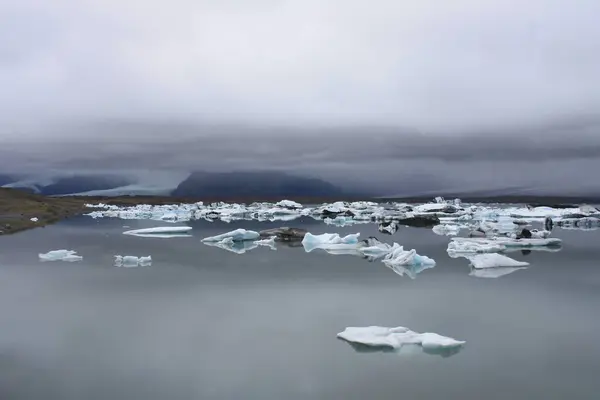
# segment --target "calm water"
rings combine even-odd
[[[468,260],[448,258],[445,250],[449,239],[435,235],[428,229],[402,228],[392,236],[380,234],[374,224],[337,228],[311,220],[298,220],[284,225],[303,227],[314,233],[330,232],[371,234],[389,243],[396,242],[436,259],[438,266],[420,273],[415,280],[397,275],[380,263],[349,256],[336,256],[279,245],[276,252],[262,247],[240,255],[201,244],[199,239],[239,227],[258,230],[283,224],[254,222],[224,223],[191,222],[195,232],[192,238],[152,239],[121,235],[125,224],[133,229],[161,225],[150,221],[94,220],[84,217],[53,226],[0,238],[0,399],[82,400],[107,399],[599,399],[600,385],[600,320],[597,315],[600,304],[599,232],[554,230],[554,235],[565,239],[562,252],[510,253],[510,257],[531,262],[531,267],[497,279],[483,279],[469,276]],[[406,326],[419,332],[430,331],[468,341],[463,350],[449,357],[422,353],[419,349],[408,353],[360,352],[336,337],[346,326]],[[85,259],[78,263],[38,263],[37,253],[63,248],[77,250]],[[140,268],[113,268],[113,255],[153,255],[153,266]]]

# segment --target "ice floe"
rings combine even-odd
[[[115,255],[115,259],[114,264],[117,267],[124,267],[129,268],[141,266],[150,266],[152,263],[152,257],[150,256],[141,257],[133,256],[127,256]]]
[[[396,243],[394,243],[391,250],[385,257],[383,261],[386,265],[391,266],[421,266],[419,265],[429,266],[433,267],[436,264],[434,260],[426,256],[422,256],[418,254],[414,249],[407,251],[401,246]]]
[[[352,234],[342,237],[336,233],[327,233],[316,235],[307,232],[302,240],[302,244],[306,252],[310,252],[316,249],[332,250],[351,249],[357,249],[358,245],[360,233]]]
[[[460,232],[460,226],[458,225],[445,224],[441,224],[433,227],[432,229],[435,234],[442,236],[455,236],[459,234]]]
[[[240,228],[229,232],[214,236],[202,239],[202,242],[219,242],[230,239],[234,242],[251,241],[260,239],[260,234],[257,232]]]
[[[135,236],[139,237],[152,238],[167,238],[188,237],[192,237],[188,232],[192,230],[192,227],[182,226],[169,226],[167,227],[157,227],[131,230],[123,232],[123,234]]]
[[[460,238],[452,238],[453,242],[464,243],[474,243],[484,245],[488,245],[493,244],[506,247],[525,248],[531,248],[547,246],[553,247],[562,245],[562,240],[557,238],[535,239],[537,238],[525,239],[526,238],[518,239],[504,237],[482,238]]]
[[[84,258],[76,254],[78,252],[71,250],[66,250],[63,249],[59,250],[53,250],[43,254],[41,253],[38,255],[40,260],[44,262],[51,261],[60,261],[73,262],[80,261]]]
[[[371,326],[367,327],[349,327],[337,334],[337,337],[352,344],[356,344],[369,347],[378,348],[386,348],[396,350],[400,350],[406,346],[420,346],[426,352],[430,352],[434,353],[452,349],[458,349],[464,346],[466,342],[434,333],[418,333],[404,327],[398,327],[392,328],[376,326]]]

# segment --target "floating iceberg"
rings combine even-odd
[[[383,261],[386,265],[391,266],[413,266],[426,265],[431,267],[435,266],[435,260],[425,256],[418,255],[414,249],[407,251],[401,246],[396,243],[394,243],[392,250],[386,255]]]
[[[190,237],[192,236],[186,233],[192,230],[192,227],[182,226],[171,226],[167,227],[157,227],[140,229],[123,232],[123,234],[135,236],[139,237],[156,238],[165,238],[186,237]]]
[[[475,243],[488,245],[491,244],[501,245],[507,247],[526,248],[542,246],[559,246],[562,244],[562,240],[557,238],[535,239],[537,238],[527,239],[518,239],[503,237],[496,237],[492,238],[452,238],[453,241],[461,243]]]
[[[474,253],[492,253],[504,251],[507,247],[503,245],[490,240],[486,241],[485,240],[477,241],[456,241],[451,241],[448,245],[447,252],[451,255],[457,254]]]
[[[527,267],[498,267],[500,268],[477,269],[473,268],[469,274],[469,276],[480,278],[498,278],[502,276],[510,274],[519,270],[527,269]]]
[[[293,209],[301,209],[303,208],[302,204],[289,200],[282,200],[275,204],[275,206],[284,208]]]
[[[337,334],[337,337],[350,343],[377,348],[387,348],[396,350],[400,350],[405,346],[421,346],[424,351],[435,353],[438,351],[461,348],[466,342],[447,337],[434,333],[418,333],[410,330],[404,327],[391,328],[374,326],[368,327],[348,327],[344,331]]]
[[[128,268],[142,266],[150,266],[152,262],[151,256],[142,257],[132,256],[126,256],[116,255],[114,265],[118,267],[124,267]]]
[[[358,250],[365,256],[375,259],[381,258],[385,256],[391,252],[395,248],[386,243],[378,242],[378,243],[363,247]]]
[[[310,252],[315,249],[333,250],[338,249],[355,249],[359,248],[358,239],[361,233],[351,234],[341,238],[336,232],[332,234],[328,233],[318,235],[314,235],[309,232],[305,234],[301,244],[304,246],[306,252]]]
[[[457,225],[441,224],[433,227],[432,229],[435,234],[442,236],[455,236],[459,234],[460,230],[460,226]]]
[[[523,267],[529,265],[529,263],[515,260],[511,258],[500,254],[494,253],[487,254],[479,254],[467,257],[471,264],[475,269],[483,269],[505,267]]]
[[[76,255],[76,251],[70,250],[66,250],[57,250],[51,251],[47,253],[38,255],[40,260],[44,262],[49,261],[60,261],[73,262],[80,261],[84,258],[82,256]]]
[[[229,232],[219,235],[202,239],[202,242],[220,242],[226,239],[230,239],[234,242],[248,241],[257,240],[260,238],[260,234],[254,231],[242,229],[241,228],[233,231]]]

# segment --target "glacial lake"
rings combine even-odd
[[[383,235],[374,223],[338,228],[306,217],[292,222],[222,222],[190,221],[193,237],[165,239],[143,238],[121,234],[124,230],[166,225],[155,221],[77,218],[51,226],[0,238],[0,398],[9,400],[254,399],[599,399],[600,387],[600,264],[600,231],[554,230],[552,235],[565,241],[560,252],[508,253],[511,258],[531,262],[530,267],[492,280],[470,276],[469,262],[463,258],[451,259],[445,251],[450,238],[434,234],[431,229],[401,227],[394,235]],[[239,228],[258,230],[283,226],[303,227],[313,233],[361,233],[361,238],[372,236],[434,258],[438,264],[413,278],[398,275],[381,263],[347,255],[331,255],[323,251],[305,252],[303,248],[278,243],[276,252],[264,246],[240,255],[202,244],[199,239]],[[451,355],[426,354],[419,347],[400,352],[362,351],[335,337],[348,326],[404,326],[419,332],[432,332],[466,341],[464,348]],[[79,262],[39,262],[37,253],[70,248],[85,258]],[[151,267],[119,268],[112,265],[115,254],[153,257]]]

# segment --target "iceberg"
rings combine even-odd
[[[494,253],[490,253],[486,254],[479,254],[467,257],[474,269],[483,269],[505,267],[519,267],[528,266],[530,263],[515,260],[511,258],[500,254]]]
[[[44,262],[49,261],[60,261],[73,262],[80,261],[84,258],[82,256],[76,255],[76,251],[71,250],[67,250],[61,249],[63,250],[57,250],[51,251],[47,253],[38,255],[40,260],[40,261]]]
[[[332,249],[330,250],[339,249],[355,249],[359,247],[358,238],[361,233],[351,234],[341,238],[338,233],[326,233],[318,235],[314,235],[307,231],[302,241],[302,244],[306,252],[310,252],[315,249]],[[338,246],[340,245],[346,245],[344,246]]]
[[[466,243],[464,242],[471,243],[485,244],[487,245],[492,244],[501,245],[506,247],[527,248],[542,246],[559,246],[562,244],[562,240],[557,238],[535,239],[537,238],[525,239],[518,239],[503,237],[496,237],[492,238],[452,238],[453,242]]]
[[[114,265],[117,267],[124,267],[128,268],[142,266],[150,266],[152,262],[151,256],[142,257],[132,256],[126,256],[116,255]]]
[[[473,253],[491,253],[500,252],[506,250],[506,246],[494,242],[490,240],[482,240],[480,241],[451,241],[448,245],[447,252],[452,255],[454,254]]]
[[[441,224],[433,227],[432,229],[435,234],[442,236],[455,236],[459,234],[460,230],[460,226],[456,225],[445,224]]]
[[[386,265],[391,266],[413,266],[426,265],[431,267],[435,266],[435,260],[425,256],[418,255],[414,249],[409,251],[404,250],[402,246],[401,246],[396,243],[394,243],[392,250],[386,255],[383,261]]]
[[[391,252],[395,248],[386,243],[378,242],[378,243],[363,247],[358,250],[365,256],[373,258],[371,259],[376,259],[381,258],[385,256]]]
[[[217,236],[209,237],[202,239],[202,242],[220,242],[226,239],[230,239],[234,242],[249,241],[256,240],[260,239],[260,234],[257,232],[240,228]]]
[[[434,351],[462,347],[466,342],[447,337],[434,333],[418,333],[410,330],[404,327],[398,327],[392,328],[376,326],[370,326],[368,327],[348,327],[344,331],[337,334],[337,337],[350,343],[379,348],[388,348],[398,350],[405,346],[414,345],[421,346],[422,350],[436,352]]]
[[[156,227],[125,231],[123,234],[135,236],[139,237],[154,238],[163,238],[186,237],[190,237],[192,236],[186,233],[193,229],[192,227],[182,226],[170,226],[168,227]]]
[[[282,200],[275,204],[275,206],[284,208],[293,209],[301,209],[303,208],[302,204],[289,200]]]

